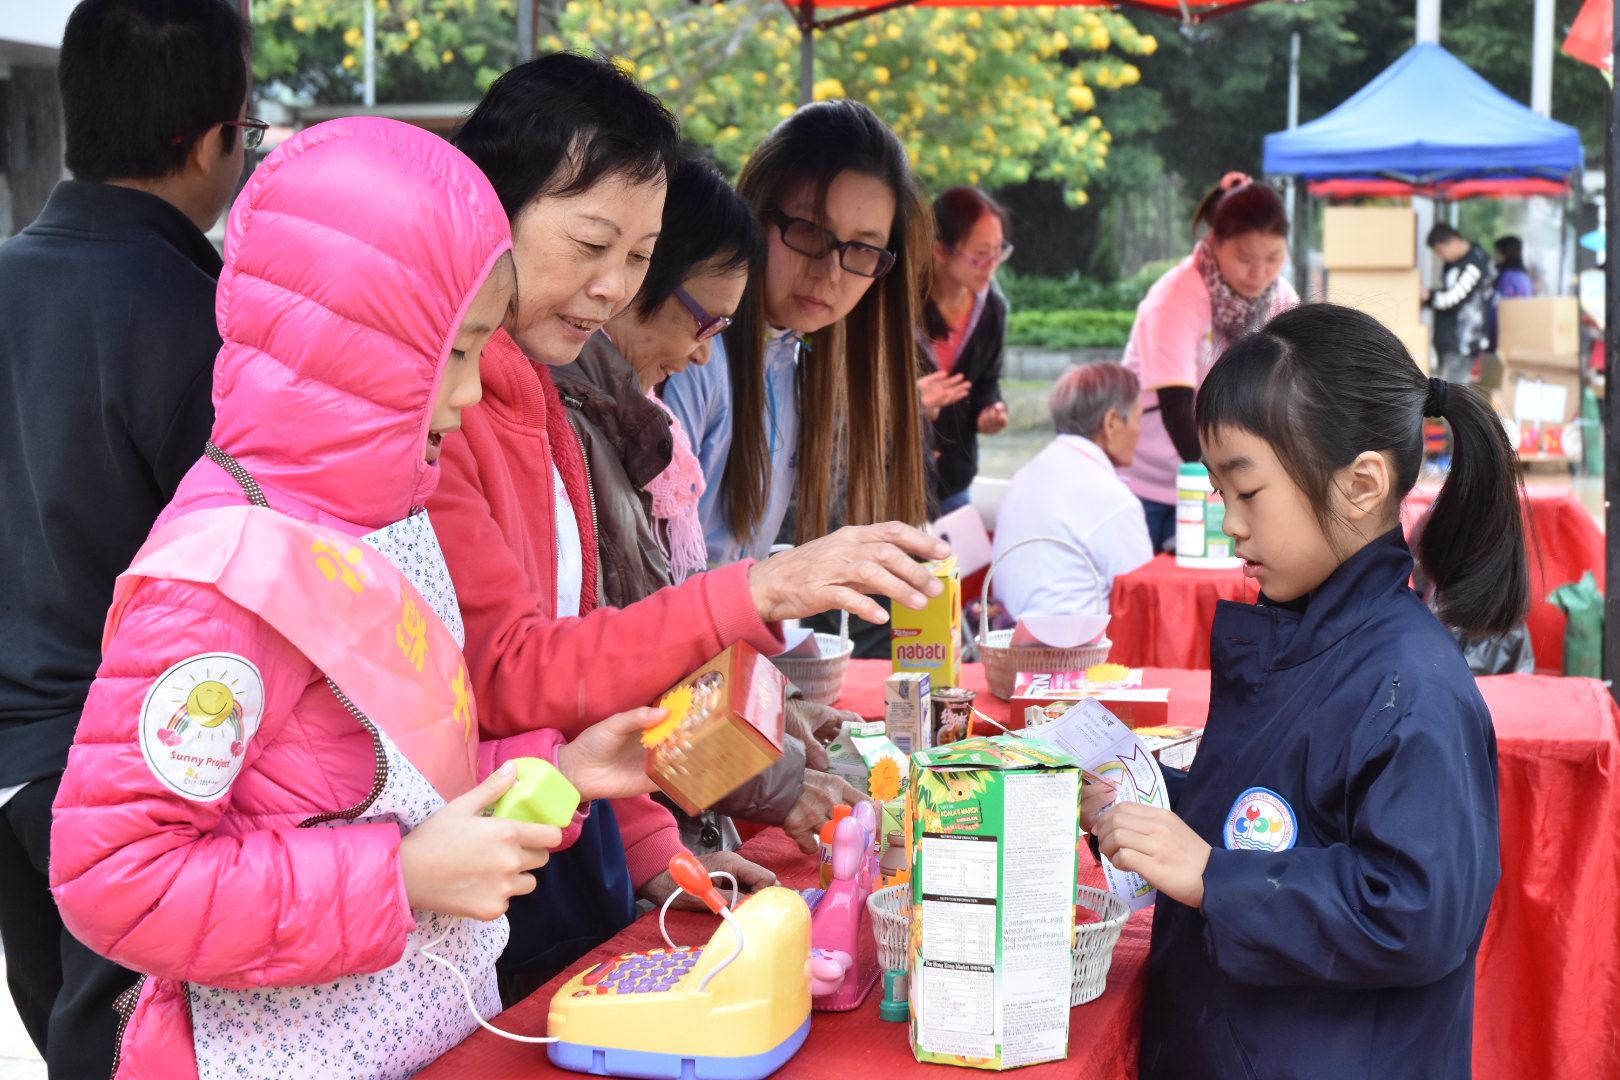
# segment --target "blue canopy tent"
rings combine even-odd
[[[1419,43],[1347,101],[1315,121],[1265,137],[1264,166],[1266,173],[1318,177],[1378,177],[1422,184],[1486,176],[1521,176],[1565,180],[1584,166],[1584,156],[1577,129],[1539,115],[1499,91],[1436,43]]]

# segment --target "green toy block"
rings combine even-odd
[[[490,809],[493,816],[564,827],[570,823],[581,801],[580,794],[570,781],[546,760],[532,757],[514,758],[518,776],[514,784]]]

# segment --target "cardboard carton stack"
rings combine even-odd
[[[1399,337],[1422,370],[1430,371],[1430,330],[1421,321],[1421,283],[1416,264],[1417,244],[1415,212],[1407,208],[1331,207],[1324,211],[1324,264],[1327,271],[1327,301],[1370,313]]]
[[[1576,455],[1580,448],[1567,440],[1580,407],[1579,307],[1575,297],[1506,298],[1500,301],[1498,319],[1498,350],[1504,369],[1497,401],[1502,416],[1518,426],[1518,450],[1524,459],[1561,459]]]

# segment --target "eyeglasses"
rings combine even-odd
[[[224,121],[220,125],[241,128],[243,132],[242,137],[244,149],[254,149],[260,146],[270,125],[268,122],[251,117],[242,120]],[[170,145],[180,145],[188,136],[176,136],[170,140]]]
[[[829,230],[811,221],[789,216],[779,209],[773,208],[767,212],[767,217],[779,228],[783,243],[792,250],[815,259],[824,259],[836,251],[839,255],[839,264],[843,269],[860,276],[879,279],[894,265],[896,257],[892,252],[876,246],[859,242],[841,240]]]
[[[697,326],[696,341],[702,342],[710,339],[726,329],[732,322],[731,317],[710,314],[681,287],[674,289],[674,296],[683,304],[696,320]]]
[[[1008,259],[1015,249],[1011,243],[1003,242],[999,251],[986,255],[974,256],[955,248],[949,249],[955,254],[976,268],[981,269],[998,265]]]

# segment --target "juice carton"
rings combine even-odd
[[[699,814],[780,759],[783,754],[785,677],[764,656],[744,642],[733,645],[676,685],[659,700],[659,706],[669,709],[669,717],[642,734],[642,742],[648,749],[646,774],[688,814]]]
[[[845,780],[853,786],[863,791],[867,790],[870,772],[870,766],[862,756],[855,743],[855,735],[883,734],[885,729],[881,722],[858,721],[846,721],[826,748],[829,761],[827,771]]]
[[[891,614],[891,649],[894,671],[922,671],[930,673],[933,689],[958,685],[961,664],[961,585],[956,560],[951,558],[927,564],[928,568],[944,587],[942,594],[929,600],[922,611],[914,611],[899,604],[894,605]]]
[[[1036,737],[997,736],[969,739],[913,754],[907,801],[907,824],[912,856],[911,963],[912,1045],[917,1061],[999,1070],[1068,1057],[1080,770],[1075,758]]]
[[[901,752],[907,755],[929,747],[931,679],[929,672],[915,671],[895,671],[885,682],[885,723],[889,737]]]
[[[865,790],[872,799],[881,804],[903,797],[909,774],[908,757],[900,751],[886,733],[882,725],[874,724],[852,732],[851,739],[857,752],[869,769]]]

